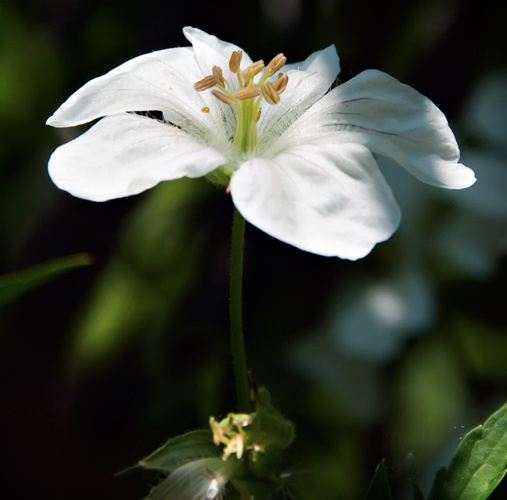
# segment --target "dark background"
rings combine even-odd
[[[71,272],[0,311],[0,436],[5,499],[140,499],[155,480],[140,474],[113,478],[114,474],[145,456],[169,437],[206,424],[209,415],[221,416],[234,408],[234,391],[228,343],[228,254],[232,212],[229,196],[201,180],[169,182],[137,197],[99,204],[73,198],[52,185],[45,169],[50,152],[77,132],[46,128],[44,121],[76,88],[127,60],[152,50],[188,45],[180,30],[189,24],[245,48],[253,58],[268,60],[280,51],[293,63],[334,42],[341,59],[341,82],[371,67],[385,71],[426,95],[444,111],[458,137],[463,154],[477,152],[506,166],[507,141],[491,140],[467,108],[481,82],[505,75],[507,42],[504,23],[493,1],[461,2],[456,0],[361,2],[287,0],[239,2],[142,2],[66,0],[0,1],[0,273],[6,273],[79,251],[92,253],[96,265]],[[393,174],[393,189],[405,215],[399,233],[357,263],[307,254],[268,237],[251,226],[247,227],[244,309],[249,364],[258,383],[269,386],[276,406],[296,423],[298,439],[287,455],[287,467],[296,472],[295,490],[299,499],[361,499],[376,464],[384,457],[399,499],[415,477],[426,493],[432,473],[446,463],[464,433],[505,402],[507,383],[505,209],[481,212],[459,199]],[[343,342],[343,318],[379,290],[380,301],[403,308],[392,347],[381,355],[382,329],[376,316],[367,326],[350,319],[355,338],[377,331],[372,352]],[[457,238],[445,238],[460,224],[464,227]],[[481,249],[467,260],[468,249]],[[403,303],[405,290],[414,297]]]

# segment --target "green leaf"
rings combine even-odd
[[[430,495],[429,500],[485,500],[494,490],[505,475],[507,464],[507,403],[489,418],[484,424],[477,427],[468,433],[460,444],[447,470],[443,469],[438,473]]]
[[[247,436],[247,445],[251,445],[255,444],[258,449],[252,450],[249,454],[249,469],[255,476],[267,479],[278,478],[282,462],[282,456],[285,449],[293,442],[295,435],[295,431],[294,424],[284,417],[282,413],[272,406],[269,393],[265,387],[258,387],[255,392],[255,416],[251,425],[245,429]]]
[[[39,287],[66,272],[77,267],[89,265],[93,264],[93,257],[89,254],[76,254],[69,256],[60,258],[19,271],[4,275],[0,277],[0,306],[4,306],[32,290]]]
[[[378,464],[366,495],[365,500],[392,500],[392,496],[387,475],[384,459]]]
[[[424,496],[421,491],[419,487],[416,483],[413,483],[413,496],[414,500],[424,500]]]
[[[156,470],[166,473],[170,473],[179,467],[196,460],[207,458],[217,458],[221,456],[222,452],[221,448],[217,446],[213,443],[213,436],[211,430],[207,429],[205,430],[197,430],[169,439],[166,443],[144,459],[140,460],[134,468],[140,467],[145,469]]]
[[[446,481],[447,471],[447,467],[441,467],[437,472],[433,483],[429,498],[428,500],[438,500],[439,496],[438,496],[443,489]]]

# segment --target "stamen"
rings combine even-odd
[[[281,69],[285,64],[287,60],[287,58],[281,53],[280,53],[272,59],[266,67],[265,72],[266,73],[270,76],[271,76]]]
[[[229,61],[229,67],[231,71],[231,72],[235,73],[238,71],[242,57],[242,51],[236,51],[232,53],[232,54]]]
[[[278,93],[279,94],[281,94],[285,89],[288,82],[288,75],[286,74],[279,73],[278,78],[273,84],[274,87]]]
[[[265,82],[260,85],[263,97],[264,97],[269,104],[273,105],[278,103],[280,99],[279,95],[277,91],[273,85],[269,82]]]
[[[212,91],[211,89],[211,94],[222,102],[230,106],[234,105],[235,103],[234,99],[233,99],[222,92],[218,90],[214,89]]]
[[[234,92],[234,97],[241,100],[252,98],[259,96],[261,92],[261,90],[258,85],[249,85],[247,86],[242,88]]]
[[[260,121],[263,99],[270,105],[275,105],[280,102],[280,95],[286,89],[288,82],[288,76],[278,71],[286,64],[287,58],[281,53],[277,55],[265,66],[263,60],[256,61],[243,70],[240,69],[243,53],[240,49],[231,53],[229,61],[229,69],[235,76],[236,82],[225,80],[221,66],[212,66],[212,74],[195,83],[194,88],[198,91],[210,89],[212,95],[227,106],[235,106],[237,119],[236,130],[232,144],[240,151],[244,153],[254,150],[258,144],[258,132],[256,123]],[[232,442],[226,441],[230,448],[225,450],[228,454],[235,453],[241,455],[242,449],[238,444],[233,446]],[[210,108],[205,106],[200,109],[204,113],[210,113]],[[254,78],[263,71],[263,73],[257,77],[254,84]],[[218,439],[214,431],[214,441]],[[277,79],[271,77],[278,73]],[[226,192],[230,192],[229,187]]]
[[[218,80],[216,76],[212,75],[210,75],[195,83],[194,82],[194,86],[195,90],[200,91],[206,90],[210,88],[215,86],[218,82]]]
[[[248,67],[242,72],[242,76],[244,80],[246,86],[252,80],[254,76],[260,72],[264,67],[264,62],[263,60],[259,60]]]
[[[213,76],[215,76],[217,79],[217,84],[221,86],[221,87],[225,87],[225,82],[223,76],[223,74],[221,68],[217,66],[213,66],[212,70]]]

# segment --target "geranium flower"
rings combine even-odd
[[[48,119],[47,124],[57,127],[70,127],[104,117],[80,137],[58,148],[49,159],[49,173],[56,185],[76,196],[97,202],[137,194],[163,181],[186,177],[206,177],[225,186],[239,212],[251,223],[272,236],[308,252],[356,260],[368,254],[375,244],[389,238],[399,225],[400,213],[391,191],[379,170],[374,155],[388,156],[422,181],[437,186],[454,189],[469,187],[475,180],[473,171],[458,163],[459,152],[455,139],[442,112],[424,96],[382,72],[369,70],[330,90],[339,73],[339,60],[334,45],[312,54],[303,62],[286,65],[283,54],[276,55],[266,67],[262,61],[253,62],[239,47],[188,26],[183,32],[193,47],[174,48],[151,53],[132,59],[103,76],[90,81],[74,94]],[[163,119],[153,119],[154,112],[162,113]]]

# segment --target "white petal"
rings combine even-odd
[[[202,72],[206,75],[211,75],[213,66],[218,66],[223,70],[224,78],[235,81],[236,77],[229,71],[229,61],[233,52],[241,50],[243,54],[240,67],[243,69],[252,64],[252,60],[241,48],[234,44],[222,41],[216,37],[196,28],[189,27],[185,27],[183,31],[185,36],[192,44],[197,62],[200,67]]]
[[[364,144],[375,153],[389,157],[404,167],[421,181],[440,187],[458,189],[468,187],[476,181],[472,170],[458,163],[459,157],[459,150],[454,136],[443,113],[428,99],[410,87],[401,83],[387,74],[374,70],[368,70],[334,89],[309,110],[292,128],[284,139],[288,144],[298,144],[303,138],[324,135],[329,132],[340,132],[343,142],[358,142]]]
[[[259,124],[259,134],[263,142],[268,143],[278,136],[293,122],[327,92],[339,74],[340,66],[336,48],[332,45],[323,50],[314,53],[305,60],[299,63],[286,65],[281,71],[288,74],[288,83],[285,91],[281,94],[280,102],[276,105],[271,105],[264,103]]]
[[[197,141],[182,130],[146,117],[133,114],[122,114],[104,118],[78,138],[59,147],[51,156],[48,167],[51,178],[58,187],[78,197],[94,201],[103,201],[133,195],[150,188],[162,181],[186,177],[199,177],[205,175],[226,162],[225,158],[214,149]]]
[[[103,76],[93,79],[76,92],[47,120],[46,124],[57,127],[67,127],[89,122],[97,118],[127,111],[163,111],[166,119],[177,125],[184,127],[191,123],[194,128],[202,129],[213,128],[211,115],[202,112],[201,109],[211,101],[208,93],[197,93],[192,85],[204,77],[198,66],[192,48],[173,48],[139,56],[119,66]]]
[[[240,213],[251,223],[272,236],[307,251],[326,256],[336,256],[353,260],[363,257],[369,253],[374,245],[389,238],[399,225],[400,214],[391,192],[368,149],[358,144],[342,144],[330,141],[318,141],[295,147],[271,159],[252,159],[243,164],[233,176],[230,186],[233,200]]]

